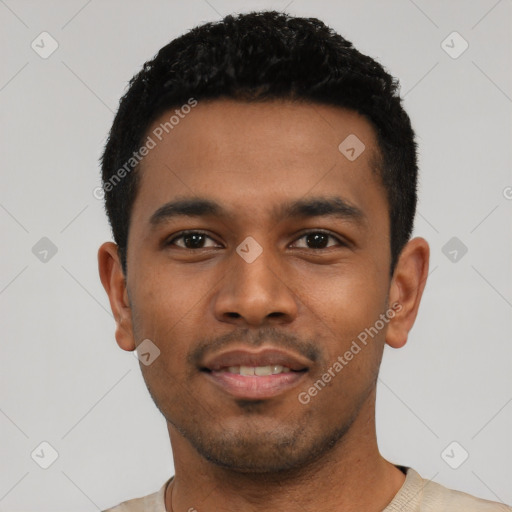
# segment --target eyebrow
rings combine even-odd
[[[284,203],[274,208],[272,213],[275,219],[304,218],[309,218],[326,216],[333,217],[361,224],[366,220],[366,216],[362,210],[340,197],[315,197],[306,199],[300,199]],[[191,198],[172,200],[159,208],[152,214],[149,221],[152,226],[157,226],[176,217],[198,217],[213,216],[226,218],[230,216],[228,211],[220,204],[212,200],[204,198]]]

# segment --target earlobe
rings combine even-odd
[[[133,351],[136,347],[133,334],[131,309],[129,304],[125,278],[119,258],[118,253],[118,246],[111,242],[106,242],[99,247],[98,256],[98,266],[101,282],[108,296],[112,312],[116,322],[116,330],[115,335],[118,345],[124,350],[129,351]]]
[[[393,348],[400,348],[406,344],[408,337],[416,318],[428,275],[429,259],[429,247],[427,241],[419,237],[409,241],[403,249],[395,269],[391,283],[389,295],[389,303],[392,308],[394,303],[399,305],[395,310],[395,316],[390,320],[386,334],[386,343]]]

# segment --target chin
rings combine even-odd
[[[264,432],[238,433],[227,431],[220,433],[209,432],[196,435],[186,435],[189,441],[203,458],[219,467],[240,473],[264,474],[273,473],[285,473],[303,469],[313,463],[333,447],[344,435],[346,428],[335,430],[328,433],[320,432],[315,435],[302,427],[282,429]]]

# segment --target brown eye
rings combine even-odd
[[[305,239],[305,245],[299,246],[312,249],[323,249],[328,248],[329,239],[335,240],[338,245],[346,245],[336,237],[328,233],[321,231],[313,231],[303,235],[303,236],[298,239],[299,240]]]
[[[189,232],[184,232],[168,241],[166,245],[170,246],[174,245],[186,249],[199,249],[206,248],[204,244],[208,239],[215,243],[215,241],[205,233],[198,231],[191,231]],[[181,243],[175,243],[180,239]]]

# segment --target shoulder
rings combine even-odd
[[[128,500],[121,503],[113,507],[104,510],[101,512],[146,512],[150,510],[153,512],[166,512],[165,505],[165,490],[168,484],[173,479],[171,478],[163,484],[161,488],[154,493],[141,497]]]
[[[512,507],[506,505],[502,503],[483,499],[461,491],[450,489],[436,483],[429,489],[425,488],[425,501],[431,500],[434,505],[438,501],[445,507],[441,510],[472,512],[512,512]]]
[[[512,512],[512,507],[502,503],[483,499],[458,490],[450,489],[438,483],[424,479],[416,472],[412,468],[408,468],[408,477],[411,471],[411,476],[417,481],[420,497],[421,511],[430,512],[444,511],[457,512]]]

